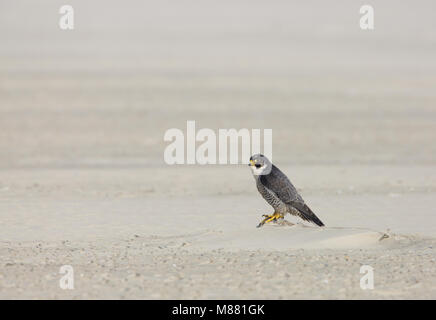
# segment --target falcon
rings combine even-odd
[[[257,154],[250,157],[249,165],[255,179],[258,191],[262,196],[274,209],[274,213],[270,215],[263,215],[264,218],[257,227],[262,227],[265,223],[274,222],[283,218],[288,213],[297,216],[306,221],[311,222],[321,227],[325,225],[306,204],[286,175],[278,168],[270,162],[268,158],[261,154]]]

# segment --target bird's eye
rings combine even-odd
[[[256,168],[260,168],[261,166],[261,164],[255,164],[255,166]]]

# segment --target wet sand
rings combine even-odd
[[[358,29],[358,1],[337,1],[337,7],[313,1],[306,4],[283,1],[272,6],[261,1],[201,4],[187,0],[177,4],[136,1],[124,8],[113,2],[76,1],[76,29],[70,33],[57,29],[58,1],[39,3],[10,1],[0,4],[0,220],[0,299],[94,299],[98,298],[177,299],[265,299],[345,299],[436,299],[435,255],[436,229],[434,202],[436,195],[436,60],[434,3],[420,0],[414,11],[394,1],[374,1],[377,27],[371,34]],[[186,120],[195,120],[198,128],[273,128],[273,162],[284,171],[327,227],[320,229],[289,217],[285,218],[296,225],[270,225],[257,229],[261,215],[272,211],[259,195],[247,166],[167,166],[163,160],[165,129],[174,128],[186,129]],[[59,289],[59,267],[71,264],[75,275],[75,290]],[[360,289],[361,265],[374,267],[374,290]],[[13,18],[18,11],[23,21]]]

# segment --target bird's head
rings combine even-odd
[[[249,165],[252,171],[253,175],[257,176],[260,175],[266,175],[270,173],[272,168],[272,164],[269,160],[268,158],[261,154],[256,154],[250,157]]]

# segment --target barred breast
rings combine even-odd
[[[266,201],[273,207],[276,212],[281,213],[285,213],[287,212],[287,208],[285,204],[272,192],[270,191],[266,188],[264,186],[260,181],[260,179],[256,179],[256,182],[257,188],[259,192]]]

